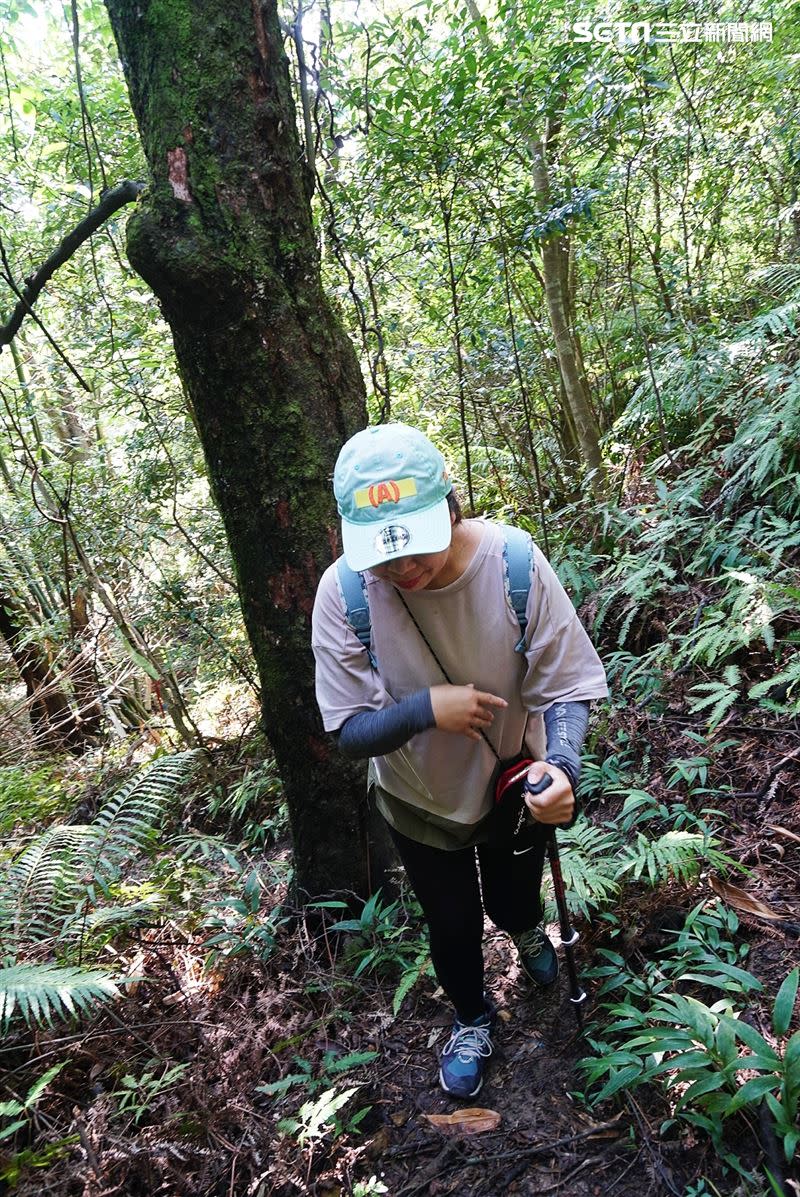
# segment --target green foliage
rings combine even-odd
[[[34,1081],[23,1098],[0,1102],[0,1143],[11,1139],[21,1130],[28,1132],[31,1126],[36,1106],[50,1084],[66,1065],[66,1060],[53,1065]],[[26,1169],[48,1167],[69,1152],[79,1138],[78,1134],[47,1143],[41,1151],[27,1148],[9,1155],[7,1146],[0,1160],[0,1179],[14,1186]]]
[[[580,819],[570,830],[559,832],[560,858],[569,907],[572,912],[588,917],[592,912],[609,907],[621,888],[618,879],[619,867],[617,856],[620,849],[620,838],[611,827],[601,828]]]
[[[717,726],[737,698],[741,681],[741,670],[735,665],[727,665],[724,670],[722,679],[716,682],[697,684],[690,693],[696,696],[689,699],[689,709],[693,712],[707,710],[709,731]]]
[[[141,1120],[149,1111],[158,1098],[175,1086],[189,1066],[186,1062],[168,1067],[147,1070],[138,1077],[125,1073],[113,1094],[117,1100],[117,1108],[120,1115],[133,1115],[134,1124],[138,1126]]]
[[[643,881],[656,886],[673,879],[690,884],[697,876],[704,861],[720,868],[736,867],[735,862],[721,850],[719,841],[707,819],[720,812],[707,809],[698,815],[683,802],[661,803],[646,791],[617,785],[605,787],[608,795],[625,795],[619,818],[598,824],[580,820],[569,830],[559,832],[562,867],[570,910],[588,917],[594,912],[610,909],[624,882]]]
[[[198,750],[160,758],[130,779],[102,805],[93,824],[54,824],[33,838],[0,875],[0,935],[18,958],[32,945],[49,947],[58,960],[45,964],[10,960],[0,974],[0,1019],[5,1030],[16,1011],[32,1024],[74,1015],[119,994],[113,978],[106,970],[74,965],[75,948],[82,962],[91,936],[107,939],[112,932],[151,916],[162,900],[159,894],[124,904],[115,901],[123,872],[153,846],[157,829],[177,799],[178,790],[190,779],[206,756]]]
[[[66,942],[82,937],[88,912],[98,907],[112,884],[133,861],[153,844],[157,829],[176,798],[180,787],[192,776],[204,758],[203,752],[193,751],[160,758],[135,775],[102,805],[93,824],[54,824],[31,841],[0,877],[0,930],[18,950],[21,944],[61,938]]]
[[[648,879],[651,884],[656,885],[671,877],[687,884],[696,878],[703,858],[712,859],[716,863],[723,861],[731,863],[729,858],[709,847],[707,838],[700,833],[683,830],[672,830],[664,833],[656,839],[652,839],[639,832],[634,843],[624,849],[619,876],[629,874],[632,880]]]
[[[359,1085],[337,1093],[334,1088],[327,1089],[318,1098],[302,1103],[295,1116],[278,1120],[277,1128],[280,1132],[292,1136],[301,1147],[308,1143],[313,1144],[329,1136],[336,1138],[344,1134],[353,1134],[371,1107],[365,1107],[343,1121],[339,1116],[339,1112],[358,1091]]]
[[[15,1100],[0,1102],[0,1116],[3,1120],[12,1119],[9,1123],[0,1130],[0,1141],[10,1138],[20,1128],[27,1125],[28,1119],[17,1117],[21,1114],[25,1114],[34,1107],[50,1083],[66,1065],[66,1060],[52,1066],[41,1075],[30,1087],[23,1101]]]
[[[741,1112],[756,1112],[765,1100],[788,1162],[792,1161],[800,1136],[797,1119],[800,1096],[800,1031],[787,1038],[797,995],[800,970],[794,969],[781,985],[772,1008],[773,1042],[769,1042],[733,1007],[737,997],[746,999],[762,991],[761,982],[737,963],[741,953],[730,940],[739,925],[733,912],[702,904],[693,910],[671,949],[661,952],[658,964],[649,963],[643,974],[632,971],[620,954],[603,948],[605,963],[592,971],[600,982],[604,1023],[595,1020],[588,1037],[595,1054],[581,1061],[580,1068],[590,1087],[596,1086],[591,1099],[595,1103],[647,1083],[660,1084],[672,1112],[662,1131],[676,1119],[707,1131],[721,1157],[741,1172],[738,1156],[724,1142],[726,1121]],[[688,986],[723,994],[711,1004],[686,990]]]
[[[330,931],[350,933],[353,937],[347,944],[344,959],[348,972],[352,971],[353,979],[370,972],[383,973],[399,970],[400,978],[393,996],[392,1005],[393,1013],[397,1015],[406,996],[423,976],[433,974],[426,936],[420,936],[418,925],[421,912],[416,902],[411,902],[411,919],[406,912],[407,908],[398,901],[385,904],[378,889],[364,904],[359,918],[341,919],[330,926]],[[336,900],[308,904],[311,908],[326,909],[346,909],[346,903]]]
[[[364,973],[379,970],[396,965],[406,968],[410,965],[412,970],[419,976],[420,944],[406,937],[409,922],[400,901],[384,903],[379,889],[364,903],[360,917],[340,920],[331,925],[330,930],[334,932],[347,932],[354,935],[347,948],[346,958],[355,978]],[[345,903],[331,902],[326,906],[344,908]]]
[[[30,768],[17,765],[0,766],[0,834],[7,835],[19,825],[45,822],[55,816],[64,805],[65,797],[63,787],[55,777],[50,767]]]
[[[305,1093],[312,1095],[322,1089],[329,1088],[340,1074],[370,1063],[378,1057],[378,1051],[353,1052],[340,1055],[332,1051],[326,1051],[315,1073],[313,1065],[302,1057],[294,1056],[293,1061],[298,1071],[288,1074],[276,1082],[256,1087],[256,1091],[271,1096],[282,1095],[295,1086],[302,1086]]]
[[[765,680],[750,687],[747,695],[752,699],[759,699],[762,706],[777,713],[786,713],[792,716],[800,713],[800,653],[796,653],[787,668],[781,670]]]
[[[368,1180],[355,1182],[353,1189],[353,1197],[378,1197],[389,1192],[388,1188],[373,1174]]]
[[[269,757],[246,772],[239,782],[227,793],[221,788],[212,793],[208,806],[209,815],[213,818],[223,817],[229,820],[231,833],[239,833],[245,842],[255,848],[263,847],[276,839],[288,828],[287,806],[281,800],[282,788],[273,757]]]
[[[0,968],[0,1028],[5,1033],[15,1011],[19,1011],[29,1025],[45,1024],[52,1025],[53,1017],[64,1018],[86,1012],[93,1006],[119,996],[116,979],[110,974],[101,970],[43,964],[22,963]]]
[[[10,1156],[5,1156],[0,1164],[0,1180],[6,1181],[12,1187],[16,1185],[29,1169],[47,1169],[70,1154],[80,1140],[79,1134],[72,1134],[47,1142],[40,1149],[24,1148]]]
[[[101,888],[118,879],[124,866],[134,856],[148,851],[155,839],[157,831],[171,807],[175,805],[181,789],[197,770],[206,756],[199,749],[159,758],[132,778],[102,805],[91,827],[90,865],[93,878]]]
[[[36,942],[60,934],[67,920],[73,916],[85,891],[83,875],[87,847],[93,835],[86,825],[53,824],[38,836],[18,855],[0,878],[0,928],[11,944],[18,947],[22,942]]]
[[[265,887],[257,870],[252,868],[244,882],[241,897],[228,897],[215,901],[212,905],[229,910],[227,915],[208,915],[203,924],[204,928],[216,932],[205,940],[205,946],[209,951],[206,960],[207,967],[222,958],[250,954],[261,960],[269,958],[275,948],[278,929],[287,922],[287,917],[281,915],[279,910],[273,909],[262,910],[262,894]]]

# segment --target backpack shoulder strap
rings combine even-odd
[[[533,541],[528,533],[517,527],[507,525],[503,527],[504,543],[504,562],[506,591],[509,602],[518,618],[521,639],[515,647],[515,651],[524,653],[526,646],[525,639],[527,624],[526,610],[533,569]]]
[[[343,556],[339,556],[336,565],[337,581],[345,617],[366,651],[373,669],[377,669],[377,662],[371,648],[371,623],[366,584],[363,574],[350,569]]]

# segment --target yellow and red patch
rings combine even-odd
[[[416,481],[411,477],[398,480],[386,480],[356,491],[354,496],[356,507],[361,508],[371,506],[376,508],[386,502],[397,503],[403,498],[415,495],[417,491]]]

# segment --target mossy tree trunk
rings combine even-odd
[[[286,788],[294,840],[296,881],[310,895],[346,888],[365,893],[368,887],[363,808],[363,770],[343,761],[323,734],[314,698],[309,619],[318,577],[336,554],[338,526],[330,489],[333,466],[340,444],[366,422],[364,388],[354,350],[338,325],[323,294],[310,210],[311,179],[297,135],[294,108],[275,0],[106,0],[152,178],[128,225],[129,260],[158,296],[169,325],[235,565],[243,613],[262,683],[264,723]]]

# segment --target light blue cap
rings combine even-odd
[[[360,571],[401,556],[440,552],[450,544],[452,526],[446,497],[451,487],[443,456],[427,437],[417,429],[401,423],[375,425],[356,434],[342,447],[334,472],[334,491],[342,521],[342,534],[345,559],[352,569]]]

